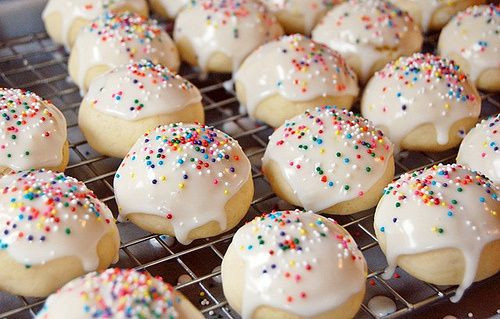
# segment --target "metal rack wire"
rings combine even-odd
[[[77,126],[77,113],[81,98],[77,87],[68,80],[67,65],[67,55],[62,48],[53,44],[43,32],[12,40],[0,44],[0,86],[24,88],[31,90],[50,100],[62,110],[68,121],[68,130],[70,145],[70,164],[65,173],[84,181],[116,214],[117,210],[113,192],[112,179],[120,161],[99,155],[89,147]],[[154,275],[159,275],[182,291],[208,318],[239,318],[237,314],[229,308],[224,298],[220,281],[220,265],[225,251],[231,240],[234,230],[217,237],[197,241],[187,246],[180,245],[168,237],[149,234],[128,223],[119,223],[122,242],[118,267],[130,267],[147,271]],[[239,112],[239,105],[233,93],[225,89],[224,81],[230,80],[226,75],[211,75],[204,79],[187,67],[183,67],[180,73],[200,88],[205,106],[207,123],[225,131],[235,137],[245,150],[252,163],[253,178],[256,186],[255,196],[245,221],[272,209],[292,208],[276,197],[263,177],[260,168],[260,159],[265,149],[268,136],[273,132],[271,128],[257,124]],[[440,287],[420,282],[399,270],[394,279],[384,280],[380,277],[385,265],[385,260],[378,246],[372,226],[373,209],[355,215],[336,218],[355,238],[368,261],[370,271],[367,283],[367,295],[357,318],[377,318],[367,306],[367,302],[372,296],[381,294],[391,297],[396,303],[398,310],[385,318],[419,316],[430,317],[420,310],[434,311],[432,305],[444,300],[455,291],[453,287]],[[0,318],[32,318],[42,305],[44,300],[28,298],[0,293]],[[399,158],[396,162],[396,174],[443,162],[454,162],[456,150],[439,153],[427,153],[413,152]],[[483,117],[500,112],[499,95],[483,94]],[[474,311],[480,311],[479,317],[493,316],[500,303],[497,297],[489,307],[472,300]],[[479,294],[500,284],[499,275],[475,286]],[[436,34],[426,37],[426,51],[432,51],[437,38]]]

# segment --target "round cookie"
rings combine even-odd
[[[469,79],[476,84],[479,89],[494,91],[500,91],[500,6],[491,4],[489,5],[471,7],[455,16],[444,28],[441,33],[439,38],[438,49],[441,55],[449,58],[455,60],[468,75]]]
[[[236,94],[241,104],[246,106],[249,115],[274,127],[282,125],[284,121],[302,113],[306,110],[321,105],[335,105],[349,109],[359,93],[356,76],[340,55],[327,47],[299,34],[289,36],[285,36],[275,41],[265,44],[251,54],[244,62],[235,75]]]
[[[44,297],[58,289],[71,280],[88,272],[105,269],[118,259],[120,240],[112,213],[83,183],[61,173],[38,170],[11,173],[0,178],[0,269],[0,289],[16,295],[35,297]]]
[[[395,145],[397,150],[402,149],[417,151],[443,151],[457,146],[468,131],[476,124],[481,108],[481,99],[476,89],[459,67],[451,60],[428,54],[417,53],[409,57],[403,57],[386,65],[383,69],[377,72],[367,85],[362,98],[361,109],[363,116],[371,121],[378,127],[383,130]]]
[[[293,118],[277,129],[271,136],[263,158],[263,172],[277,195],[293,205],[317,212],[342,215],[355,213],[376,206],[384,188],[393,178],[395,168],[392,143],[368,121],[347,111],[326,106],[307,111],[302,115]]]
[[[114,185],[116,198],[121,218],[126,218],[147,231],[176,237],[180,243],[187,244],[193,240],[217,235],[236,226],[248,211],[253,195],[253,183],[250,162],[237,142],[226,134],[216,129],[200,125],[180,123],[160,126],[146,134],[136,142],[121,164],[115,176]]]
[[[69,73],[74,82],[79,86],[82,92],[86,91],[94,78],[117,66],[144,59],[161,64],[176,72],[180,65],[179,55],[176,47],[169,35],[158,24],[156,20],[147,19],[133,13],[121,13],[115,14],[107,12],[97,18],[88,26],[84,27],[78,35],[68,61]]]
[[[352,318],[358,311],[364,296],[367,271],[366,261],[349,233],[334,221],[310,212],[303,212],[298,211],[282,211],[265,214],[246,224],[237,231],[224,257],[222,264],[222,281],[224,293],[230,306],[244,318],[263,319],[297,319],[301,318],[320,319]]]
[[[485,0],[391,0],[395,5],[408,12],[424,32],[440,30],[456,13],[465,9],[470,6],[482,4],[486,2]]]
[[[315,25],[317,24],[326,13],[329,10],[336,4],[341,3],[342,0],[263,0],[261,1],[269,10],[275,14],[287,34],[301,33],[306,35],[310,34]]]
[[[145,60],[120,66],[94,80],[82,102],[79,112],[79,126],[90,146],[101,154],[123,158],[134,144],[146,131],[163,124],[182,122],[189,123],[204,123],[204,111],[201,103],[202,97],[197,88],[185,79],[171,72],[166,67]]]
[[[12,171],[45,168],[63,172],[69,162],[69,145],[67,141],[67,132],[66,119],[59,109],[33,92],[17,89],[0,88],[0,115],[2,119],[0,123],[0,175]]]
[[[350,66],[355,70],[361,83],[365,84],[373,74],[387,63],[401,56],[406,56],[421,50],[423,40],[422,33],[407,13],[385,0],[350,0],[334,7],[329,11],[319,24],[315,28],[312,33],[313,40],[325,44],[331,48],[340,52]]]
[[[397,265],[413,276],[421,280],[439,285],[460,285],[451,300],[456,303],[472,283],[489,277],[500,271],[500,205],[496,187],[487,179],[457,164],[449,165],[440,164],[417,172],[406,173],[387,187],[375,213],[374,222],[375,232],[381,248],[385,254],[389,265],[384,275],[386,279],[391,277]]]
[[[149,0],[150,7],[154,13],[165,19],[170,19],[172,20],[176,18],[179,13],[191,0]]]
[[[258,1],[250,0],[217,0],[207,1],[199,0],[190,2],[179,14],[176,20],[174,30],[174,37],[182,59],[191,65],[200,67],[203,72],[221,72],[228,73],[236,71],[245,58],[260,45],[277,38],[283,34],[282,28],[275,17]]]
[[[133,318],[198,319],[205,318],[181,293],[176,291],[171,285],[164,283],[160,277],[154,277],[149,274],[130,269],[122,269],[114,268],[98,273],[94,272],[73,280],[48,298],[36,319],[66,319],[111,318],[118,319]]]
[[[100,15],[106,11],[119,12],[124,12],[128,11],[136,13],[148,18],[148,6],[146,0],[53,0],[49,0],[42,14],[43,19],[47,33],[55,43],[62,44],[68,49],[72,47],[79,31]]]
[[[457,158],[457,163],[468,167],[473,170],[485,175],[496,185],[500,185],[500,151],[499,147],[500,143],[500,134],[499,130],[500,126],[500,114],[484,120],[478,124],[467,134],[460,146]]]

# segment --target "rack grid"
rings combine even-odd
[[[68,79],[67,64],[68,55],[63,48],[54,44],[45,33],[36,33],[24,37],[12,39],[0,44],[0,87],[12,87],[28,89],[51,101],[63,111],[68,123],[68,137],[70,144],[70,164],[65,173],[84,181],[111,209],[117,217],[117,208],[114,199],[112,181],[120,160],[101,156],[90,148],[77,126],[77,114],[81,99],[78,88]],[[140,269],[163,278],[185,294],[203,313],[207,318],[239,318],[224,299],[220,282],[220,264],[235,230],[216,237],[197,241],[185,247],[166,236],[150,234],[125,221],[118,224],[121,236],[120,259],[116,266]],[[397,306],[397,311],[383,318],[407,317],[434,318],[439,313],[437,305],[448,304],[447,297],[454,293],[455,288],[430,285],[414,279],[399,269],[394,278],[387,280],[380,278],[386,261],[378,246],[372,226],[374,209],[349,216],[333,217],[351,233],[368,261],[369,271],[365,301],[356,318],[378,318],[367,306],[368,300],[375,295],[385,295],[394,300]],[[264,212],[274,209],[288,209],[293,208],[275,196],[261,172],[260,159],[265,149],[268,136],[274,131],[267,126],[256,123],[240,112],[238,102],[233,92],[227,89],[230,76],[217,74],[201,77],[191,68],[183,66],[180,73],[200,88],[203,98],[207,123],[225,131],[237,139],[251,161],[255,192],[251,207],[243,223]],[[500,306],[499,297],[487,290],[500,286],[500,274],[471,287],[463,302],[470,311],[459,305],[462,315],[468,313],[483,318],[496,315]],[[396,159],[396,175],[442,162],[449,163],[454,161],[456,154],[455,150],[437,153],[407,152]],[[42,306],[44,300],[23,297],[0,293],[0,318],[32,318]],[[483,101],[482,118],[500,112],[500,95],[489,93],[481,93]],[[435,34],[426,37],[425,51],[433,52],[437,38]],[[487,306],[471,294],[490,299]],[[359,110],[359,105],[355,105],[354,110]],[[454,309],[450,304],[447,309]]]

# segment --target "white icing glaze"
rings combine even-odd
[[[321,44],[317,43],[301,35],[297,34],[290,36],[285,36],[278,40],[263,45],[249,56],[235,75],[235,80],[242,84],[246,93],[246,106],[249,114],[253,115],[258,104],[267,98],[277,94],[288,100],[295,101],[308,101],[319,97],[330,96],[357,96],[359,90],[355,74],[346,64],[343,58],[336,52]]]
[[[421,21],[418,22],[423,31],[426,32],[429,30],[430,23],[433,15],[436,10],[444,6],[448,5],[453,6],[458,0],[390,0],[396,5],[403,9],[407,10],[411,12],[410,8],[416,7],[421,16]]]
[[[395,302],[391,299],[385,296],[379,295],[371,298],[368,303],[368,307],[372,313],[374,313],[376,316],[381,317],[388,315],[395,312],[397,308]]]
[[[201,102],[202,98],[198,89],[188,81],[173,73],[167,68],[159,64],[155,64],[149,61],[141,60],[142,61],[119,66],[107,73],[95,79],[91,84],[85,99],[88,105],[103,113],[126,120],[133,121],[157,115],[170,113],[179,111],[192,104]]]
[[[470,79],[475,82],[482,73],[488,69],[500,68],[500,6],[488,5],[470,7],[456,16],[445,26],[440,35],[438,47],[441,55],[446,56],[450,56],[450,54],[456,54],[463,57],[469,64],[468,74]]]
[[[384,131],[394,144],[399,148],[400,144],[409,133],[424,124],[433,124],[436,130],[437,142],[443,145],[448,143],[450,130],[453,124],[462,119],[479,116],[481,107],[481,99],[477,91],[457,65],[453,61],[428,54],[417,53],[410,57],[403,57],[387,65],[381,70],[376,73],[366,86],[361,105],[362,115],[378,126],[383,126]]]
[[[159,63],[175,71],[179,68],[180,63],[177,48],[168,34],[158,25],[156,20],[146,19],[136,14],[130,13],[122,13],[118,14],[104,13],[81,31],[76,40],[71,55],[76,54],[78,58],[78,74],[73,79],[82,89],[88,69],[100,65],[106,65],[111,68],[142,59],[147,59],[155,63]]]
[[[407,53],[407,49],[403,47],[402,40],[412,34],[420,34],[419,30],[407,13],[394,6],[390,2],[382,0],[350,0],[332,8],[312,32],[312,38],[316,41],[326,44],[331,48],[338,51],[348,60],[350,56],[357,56],[360,61],[360,77],[363,82],[369,78],[371,69],[378,60],[383,59],[387,56],[387,49],[391,49],[391,54],[397,53],[397,56]]]
[[[442,8],[448,7],[454,12],[459,11],[452,8],[465,0],[389,0],[397,6],[404,10],[410,11],[410,14],[416,14],[416,12],[419,12],[421,16],[421,21],[417,21],[423,31],[425,32],[429,31],[431,21],[433,16],[436,11]]]
[[[159,2],[164,8],[169,18],[176,18],[179,13],[190,1],[191,0],[158,0]]]
[[[17,89],[8,89],[0,88],[0,166],[10,168],[14,170],[24,170],[28,169],[59,166],[63,160],[63,148],[67,138],[66,120],[61,112],[53,105],[31,92]]]
[[[174,37],[177,41],[185,37],[190,41],[197,56],[198,64],[202,70],[206,71],[209,60],[213,54],[219,52],[224,54],[232,60],[232,70],[235,71],[246,57],[259,46],[282,35],[283,31],[276,18],[261,4],[252,0],[199,0],[192,2],[183,10],[179,14],[176,20],[174,31]]]
[[[361,197],[385,174],[393,149],[390,141],[368,121],[347,111],[329,107],[318,107],[288,121],[274,132],[271,136],[263,158],[264,165],[271,161],[276,162],[281,169],[282,174],[294,192],[303,207],[315,211],[320,211],[342,202]]]
[[[308,35],[321,17],[336,4],[340,3],[342,0],[263,0],[262,2],[274,13],[286,12],[287,13],[294,16],[302,16],[305,31]]]
[[[500,152],[499,148],[500,142],[500,114],[484,120],[471,130],[464,139],[460,147],[457,158],[457,163],[467,166],[473,170],[481,173],[485,175],[497,185],[500,185]]]
[[[301,317],[315,316],[333,310],[364,289],[367,269],[365,259],[350,235],[333,221],[311,212],[291,211],[284,211],[266,214],[241,227],[236,233],[229,249],[233,249],[240,258],[244,260],[246,267],[242,270],[244,278],[244,285],[242,311],[242,319],[250,319],[257,307],[266,306],[281,309]]]
[[[40,319],[63,319],[70,318],[74,319],[105,318],[121,319],[132,318],[162,318],[169,319],[180,318],[176,307],[186,301],[177,296],[173,287],[163,282],[159,277],[155,278],[148,274],[129,269],[120,269],[116,268],[107,270],[101,273],[91,273],[71,281],[47,299],[43,308],[35,318]],[[199,314],[192,318],[203,318]]]
[[[119,242],[118,232],[111,212],[83,183],[61,173],[41,170],[8,174],[0,179],[0,251],[5,251],[18,262],[27,266],[39,265],[62,257],[73,256],[79,258],[85,271],[95,271],[99,264],[99,257],[97,253],[97,247],[100,240],[115,229],[116,241]]]
[[[146,134],[136,142],[118,169],[114,182],[116,198],[120,211],[120,216],[125,217],[131,213],[144,213],[164,217],[170,220],[177,239],[184,244],[189,243],[188,236],[190,231],[211,221],[218,222],[222,230],[226,229],[225,205],[230,198],[237,193],[250,176],[250,162],[236,141],[221,131],[205,126],[193,125],[172,124],[160,126]]]
[[[63,44],[67,49],[69,46],[69,36],[70,30],[74,23],[79,18],[90,21],[96,18],[106,10],[115,11],[123,11],[123,9],[133,10],[135,12],[139,13],[148,11],[148,6],[146,0],[49,0],[42,14],[42,16],[45,22],[49,15],[56,13],[58,13],[62,20],[61,31],[63,38]]]
[[[500,219],[498,213],[500,209],[500,204],[497,197],[497,190],[490,181],[461,166],[455,165],[440,165],[414,173],[406,173],[398,180],[388,186],[377,208],[374,219],[374,227],[382,233],[386,240],[386,255],[389,267],[386,269],[385,278],[390,278],[395,269],[398,257],[402,255],[412,255],[447,248],[456,248],[462,252],[465,260],[465,274],[462,282],[451,300],[456,303],[461,297],[465,289],[471,285],[475,277],[480,255],[485,245],[496,240],[500,240]]]

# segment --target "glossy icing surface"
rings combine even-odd
[[[484,120],[469,132],[462,142],[457,158],[457,163],[464,165],[487,176],[492,181],[497,185],[500,185],[500,152],[499,148],[500,144],[500,113],[495,116]]]
[[[93,20],[106,11],[121,11],[125,8],[139,13],[148,11],[148,7],[145,0],[49,0],[42,14],[44,20],[48,18],[51,14],[58,13],[62,20],[61,30],[64,40],[63,44],[67,47],[69,46],[69,36],[70,30],[74,22],[79,18],[81,18],[89,21]]]
[[[276,13],[285,12],[295,16],[301,16],[306,33],[310,33],[313,28],[317,23],[319,18],[323,15],[335,5],[341,2],[341,0],[264,0],[263,2],[272,12]]]
[[[350,0],[333,7],[311,33],[314,40],[327,45],[331,48],[338,51],[346,58],[350,56],[359,56],[361,65],[361,78],[367,79],[371,68],[375,62],[387,55],[384,50],[401,50],[400,46],[402,39],[410,33],[419,33],[418,28],[406,12],[402,11],[387,1],[381,0]]]
[[[198,89],[188,81],[170,71],[167,67],[144,60],[126,65],[118,66],[109,72],[95,79],[91,84],[85,99],[88,105],[105,114],[126,120],[133,121],[157,115],[166,114],[182,110],[186,106],[196,103],[201,102],[202,98]]]
[[[268,97],[279,94],[287,100],[296,101],[308,101],[319,97],[330,96],[357,96],[359,90],[355,74],[347,65],[343,58],[336,52],[321,44],[317,43],[301,35],[285,36],[276,41],[270,42],[262,46],[250,55],[235,75],[235,80],[243,85],[246,95],[246,106],[249,114],[253,115],[257,105]]]
[[[79,258],[85,271],[92,271],[98,268],[99,262],[97,247],[100,240],[107,234],[115,230],[116,239],[119,243],[118,232],[111,212],[83,183],[61,173],[42,171],[27,171],[8,174],[0,179],[0,251],[4,251],[18,262],[28,267],[42,264],[61,257],[74,256]]]
[[[473,172],[458,165],[440,165],[417,172],[405,174],[387,187],[375,213],[374,226],[386,237],[386,255],[389,266],[386,270],[386,278],[390,277],[394,271],[398,256],[422,253],[444,248],[457,248],[463,253],[465,260],[465,274],[462,282],[451,300],[455,302],[460,299],[465,289],[471,285],[476,274],[480,255],[485,245],[500,238],[500,220],[497,212],[500,211],[500,205],[497,194],[497,190],[490,181]]]
[[[178,15],[181,10],[191,1],[189,0],[159,0],[159,1],[164,8],[167,13],[169,17],[174,18]]]
[[[148,274],[129,269],[110,268],[101,273],[91,273],[70,282],[48,298],[43,308],[36,318],[41,319],[54,319],[71,318],[75,319],[106,318],[122,319],[129,318],[137,319],[144,318],[160,318],[169,319],[180,318],[175,307],[183,301],[176,296],[174,288],[168,284],[164,283],[159,277],[155,278]]]
[[[441,8],[446,7],[452,7],[464,0],[391,0],[396,6],[401,5],[402,8],[405,8],[410,5],[417,8],[421,15],[421,20],[419,23],[421,27],[424,32],[428,31],[432,20],[432,16],[434,15],[435,11]]]
[[[342,202],[361,197],[384,175],[393,151],[392,144],[387,138],[368,121],[355,115],[351,112],[330,107],[318,107],[288,121],[272,134],[267,148],[263,158],[264,165],[271,161],[276,162],[281,169],[282,174],[305,209],[316,211],[320,211]]]
[[[246,57],[259,46],[282,35],[283,31],[276,18],[260,3],[252,0],[197,0],[192,2],[177,16],[174,32],[174,38],[178,40],[185,38],[189,40],[197,56],[198,64],[202,70],[206,70],[209,60],[213,54],[219,52],[224,54],[231,59],[233,72],[237,69]]]
[[[190,231],[211,221],[218,222],[222,230],[226,229],[225,205],[232,196],[236,194],[250,176],[250,162],[236,141],[221,131],[207,126],[173,124],[160,126],[146,134],[137,141],[123,161],[116,174],[114,182],[116,197],[120,212],[120,216],[125,217],[131,213],[142,213],[151,214],[167,218],[173,226],[176,238],[182,243],[189,243],[188,236]]]
[[[376,73],[366,86],[361,104],[362,114],[377,126],[383,126],[386,134],[397,147],[409,133],[424,124],[432,124],[436,128],[438,144],[448,144],[450,129],[454,123],[462,119],[479,116],[481,107],[481,100],[477,91],[459,67],[451,60],[428,54],[417,53],[409,57],[403,57],[387,65],[381,70]]]
[[[0,124],[0,166],[10,168],[14,170],[22,170],[34,168],[51,167],[59,166],[63,160],[63,148],[67,138],[66,120],[61,112],[53,105],[32,92],[16,89],[10,89],[0,88],[0,113],[1,117]]]
[[[488,5],[470,7],[464,11],[457,14],[441,32],[439,40],[439,50],[441,55],[448,56],[453,53],[462,56],[469,63],[470,67],[468,74],[472,81],[476,81],[483,71],[489,69],[500,68],[500,7],[492,4]]]
[[[318,315],[336,308],[364,289],[366,276],[366,261],[351,236],[334,221],[310,212],[292,211],[281,211],[262,215],[240,228],[234,236],[231,246],[245,262],[244,277],[244,285],[242,311],[242,318],[248,319],[259,306],[268,306],[278,308],[303,317]]]
[[[156,20],[147,19],[133,13],[123,13],[117,14],[105,13],[93,21],[79,33],[72,52],[78,56],[78,78],[74,79],[81,88],[88,70],[95,66],[106,65],[111,68],[142,59],[147,59],[156,63],[160,63],[173,70],[177,70],[180,64],[178,53],[174,43],[168,34],[158,25]]]

